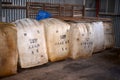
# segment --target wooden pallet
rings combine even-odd
[[[51,13],[53,17],[54,16],[58,16],[61,17],[59,16],[64,17],[72,17],[79,16],[79,17],[83,15],[82,12],[83,14],[82,10],[83,12],[83,6],[79,5],[69,4],[58,4],[48,3],[34,2],[27,2],[26,5],[27,9],[26,13],[27,12],[26,14],[27,18],[35,18],[39,10],[44,10]]]

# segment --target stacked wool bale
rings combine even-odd
[[[92,55],[92,53],[101,51],[105,49],[106,48],[112,48],[114,45],[114,37],[111,23],[104,22],[104,23],[100,21],[96,21],[76,22],[72,22],[69,24],[66,22],[54,18],[50,18],[38,22],[38,21],[31,19],[23,19],[15,21],[13,24],[7,23],[0,23],[0,70],[0,77],[3,76],[5,76],[17,73],[17,67],[18,53],[19,55],[19,61],[22,68],[27,68],[36,66],[44,64],[48,62],[48,59],[53,62],[53,61],[57,61],[66,59],[66,58],[70,57],[73,59],[88,57]]]
[[[17,62],[18,58],[17,45],[17,41],[16,43],[17,39],[16,30],[14,28],[15,26],[9,23],[0,23],[0,77],[6,76],[14,74],[18,73],[17,72]]]
[[[20,64],[22,68],[27,68],[36,66],[44,64],[48,62],[48,57],[47,55],[46,44],[44,30],[43,24],[36,21],[37,20],[29,19],[20,19],[22,20],[18,20],[13,23],[14,24],[16,25],[17,31],[17,45],[19,53]]]
[[[87,57],[92,55],[94,48],[94,34],[92,25],[89,23],[71,23],[70,26],[71,24],[70,31],[70,57],[73,59],[84,57]]]
[[[104,49],[109,48],[115,47],[114,46],[115,41],[114,36],[113,29],[112,20],[108,18],[87,18],[90,20],[95,22],[98,21],[102,21],[102,23],[104,31]],[[96,24],[96,26],[97,26],[97,25]]]
[[[62,60],[67,58],[69,54],[69,31],[70,25],[65,22],[62,21],[54,18],[48,18],[50,19],[47,19],[40,21],[40,23],[44,23],[46,36],[47,48],[48,52],[49,60],[53,62],[54,61]]]
[[[104,25],[104,29],[105,41],[105,46],[104,44],[105,47],[103,48],[112,48],[114,45],[114,37],[113,30],[112,23],[108,22],[104,22],[103,25]]]
[[[105,38],[104,33],[104,29],[103,22],[92,22],[92,25],[94,33],[94,43],[95,47],[94,45],[94,51],[92,52],[98,52],[104,50]]]
[[[95,45],[94,52],[98,52],[108,48],[110,48],[114,47],[114,39],[113,28],[112,23],[107,21],[102,21],[104,22],[94,22],[92,23],[93,25],[94,32],[96,37],[95,37],[94,41],[95,39]]]

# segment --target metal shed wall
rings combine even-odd
[[[102,17],[108,18],[112,18],[113,20],[113,26],[115,37],[115,47],[118,47],[119,49],[120,45],[120,9],[119,4],[120,6],[120,0],[113,0],[115,1],[111,0],[101,0],[100,11],[101,12],[107,13],[112,15],[99,15]]]
[[[1,0],[0,1],[0,22],[2,19],[2,13],[1,4]]]
[[[26,9],[2,9],[2,21],[5,22],[10,22],[14,21],[18,19],[26,18]],[[2,0],[2,2],[12,2],[12,5],[19,6],[26,6],[26,2],[42,2],[53,3],[57,3],[64,4],[62,3],[76,4],[81,4],[83,0]]]
[[[119,14],[119,15],[114,17],[113,21],[114,25],[115,39],[116,44],[115,42],[116,47],[120,47],[120,0],[116,0],[115,4],[115,8],[114,12],[115,14]]]

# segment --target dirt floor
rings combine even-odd
[[[81,59],[73,60],[69,59],[62,61],[51,63],[46,64],[46,65],[36,67],[28,69],[19,69],[18,74],[11,76],[0,79],[1,80],[120,80],[120,57],[118,56],[118,52],[117,52],[114,50],[107,50],[93,55],[92,57],[85,59]]]

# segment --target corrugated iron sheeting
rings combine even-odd
[[[16,20],[19,19],[26,18],[26,10],[24,9],[2,9],[2,17],[3,21],[7,22],[11,22]],[[2,2],[12,2],[12,5],[19,6],[26,6],[26,2],[41,2],[54,3],[58,3],[62,4],[67,3],[76,4],[78,2],[79,3],[83,0],[68,0],[70,1],[66,0],[2,0]]]
[[[101,16],[106,18],[112,18],[113,19],[113,29],[114,29],[114,34],[115,34],[115,47],[120,48],[120,16],[108,16],[108,15],[107,16]],[[105,1],[103,0],[101,2],[103,2],[101,3],[101,10],[102,12],[106,12],[107,13],[107,11],[108,11],[109,14],[109,11],[113,11],[113,12],[110,12],[111,13],[119,14],[120,15],[120,7],[119,6],[120,5],[120,0],[115,0],[115,3],[111,2],[111,5],[113,3],[113,6],[111,6],[111,8],[109,8],[109,10],[107,10],[105,9],[105,10],[103,10],[104,8],[103,7],[105,7]],[[115,6],[114,5],[115,5]],[[111,10],[110,10],[111,9]]]
[[[2,19],[2,14],[1,11],[2,13],[1,6],[1,0],[0,1],[0,22]]]
[[[18,19],[25,18],[26,16],[26,10],[22,9],[2,9],[2,18],[5,19],[5,22],[10,22],[14,21]],[[25,0],[1,0],[4,2],[12,2],[12,5],[19,6],[25,6]]]
[[[115,36],[115,40],[116,44],[115,42],[116,47],[120,47],[120,16],[115,16],[113,22],[114,20],[114,28]],[[116,0],[115,5],[115,12],[116,14],[120,14],[120,6],[119,8],[120,4],[120,0]]]
[[[96,8],[96,0],[86,0],[86,4],[85,7],[88,8]],[[88,10],[90,11],[85,11],[85,16],[89,17],[93,17],[96,16],[96,11],[92,11]]]
[[[2,9],[2,18],[4,22],[10,22],[14,21],[18,19],[26,18],[26,9]],[[62,2],[63,3],[62,1],[64,0],[59,1],[61,0],[2,0],[2,2],[12,2],[12,5],[19,6],[26,6],[26,2],[45,2],[54,3],[58,3]]]

